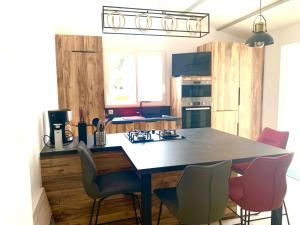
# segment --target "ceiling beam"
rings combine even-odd
[[[216,29],[218,31],[220,31],[232,26],[256,15],[259,14],[260,10],[259,9],[257,10],[252,12],[248,14],[230,22]],[[262,12],[273,8],[284,3],[291,0],[279,0],[263,7],[262,8],[261,10]]]
[[[185,9],[186,12],[190,12],[191,11],[195,8],[200,4],[204,2],[206,0],[196,0],[192,5]]]

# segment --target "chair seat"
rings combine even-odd
[[[246,162],[244,163],[236,163],[232,164],[232,170],[240,174],[244,174],[244,171],[249,167],[250,163]]]
[[[106,197],[111,195],[129,193],[140,192],[141,188],[140,181],[137,175],[134,171],[120,171],[118,172],[114,172],[102,175],[97,175],[95,183],[97,184],[99,191],[99,198],[102,197]]]
[[[176,217],[178,213],[179,204],[178,203],[176,187],[171,187],[173,188],[166,188],[158,189],[154,190],[154,192],[157,196],[162,202],[169,210],[172,214]]]

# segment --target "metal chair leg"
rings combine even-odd
[[[285,202],[283,199],[283,204],[286,216],[288,225],[290,225],[289,217],[288,214]]]
[[[94,211],[95,203],[96,203],[96,199],[94,199],[92,208],[91,213],[89,224],[90,225],[91,225]]]
[[[240,224],[243,225],[244,225],[243,218],[243,210],[244,209],[240,208]]]
[[[100,209],[100,207],[101,201],[105,198],[102,198],[98,200],[98,204],[96,216],[95,223],[95,225],[97,225],[98,218]]]
[[[160,218],[162,210],[162,200],[160,203],[159,213],[158,216],[157,225],[161,224],[160,223]]]
[[[135,201],[134,195],[131,195],[132,203],[134,208],[136,223],[138,225],[139,224],[139,220],[138,219],[136,206]]]
[[[248,211],[248,225],[250,225],[250,211]]]

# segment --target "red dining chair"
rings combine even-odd
[[[285,131],[278,131],[268,127],[264,128],[261,134],[257,139],[257,141],[262,143],[270,145],[284,149],[286,148],[287,143],[289,135],[289,132]],[[244,162],[246,163],[234,163],[232,166],[232,170],[240,174],[243,174],[245,170],[249,165],[250,163],[248,162]]]
[[[229,196],[231,200],[241,207],[241,224],[250,224],[250,212],[259,212],[270,211],[281,208],[287,187],[286,180],[286,173],[293,157],[293,153],[289,153],[278,157],[260,157],[254,160],[244,172],[243,176],[234,177],[229,180]],[[246,211],[243,219],[243,210]]]

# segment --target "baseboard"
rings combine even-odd
[[[37,199],[33,207],[33,225],[49,225],[51,222],[52,213],[51,210],[46,193],[44,188],[41,188],[41,190],[39,194],[36,199]]]

